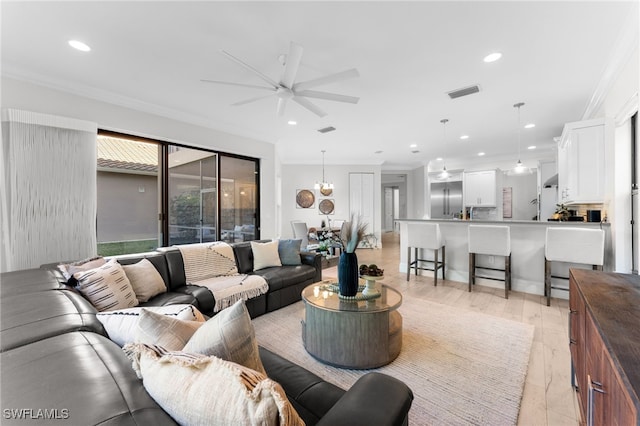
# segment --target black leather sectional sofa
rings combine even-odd
[[[61,282],[61,276],[49,267],[0,274],[0,370],[2,424],[153,425],[176,424],[147,393],[120,347],[109,339],[91,304],[70,287]],[[372,372],[364,376],[347,391],[330,384],[301,367],[261,347],[261,359],[269,377],[281,384],[294,407],[308,425],[406,425],[413,396],[406,384],[388,376]],[[269,282],[269,293],[246,303],[254,317],[299,300],[301,288],[321,278],[320,259],[312,254],[303,254],[303,265],[296,267],[269,268],[259,271]],[[169,291],[147,302],[150,306],[190,302],[208,314],[215,302],[208,290],[186,284],[178,250],[166,249],[153,253],[120,257],[121,263],[134,263],[142,257],[148,258],[164,278]],[[233,244],[240,272],[246,272],[253,267],[249,242]]]

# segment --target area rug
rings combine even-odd
[[[300,365],[341,388],[348,389],[362,375],[369,371],[378,371],[400,379],[410,387],[415,396],[409,416],[410,424],[425,425],[516,425],[534,332],[533,326],[484,314],[467,311],[423,300],[405,298],[399,310],[403,317],[403,345],[399,357],[389,365],[373,370],[354,370],[331,367],[316,360],[305,351],[301,338],[301,322],[304,318],[304,304],[300,302],[254,319],[257,340],[260,345]]]

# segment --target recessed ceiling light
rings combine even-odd
[[[459,137],[461,138],[459,139],[464,140],[469,139],[469,136],[467,135],[463,135]]]
[[[435,159],[437,160],[435,161],[441,161],[444,159],[440,157],[439,157]]]
[[[528,124],[527,124],[523,127],[526,129],[534,128],[536,125],[534,123],[530,123]]]
[[[485,154],[485,152],[480,152],[476,155],[480,156],[484,156]]]
[[[536,146],[534,145],[530,146],[529,145],[527,149],[529,150],[533,150],[536,149]]]
[[[487,63],[493,62],[499,60],[502,56],[502,54],[498,52],[494,52],[484,57],[483,61]]]
[[[89,52],[91,49],[88,45],[80,41],[76,40],[69,40],[68,43],[70,46],[78,50],[85,52]]]
[[[294,126],[298,124],[297,123],[295,120],[289,120],[287,123],[290,125]]]
[[[410,145],[410,148],[416,148],[417,146],[418,145],[414,143]]]

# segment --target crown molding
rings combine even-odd
[[[586,120],[594,118],[604,102],[607,95],[618,77],[634,52],[638,47],[638,11],[636,7],[635,13],[630,13],[627,17],[626,21],[621,30],[616,41],[615,46],[609,57],[607,64],[593,93],[588,103],[582,116],[582,120]]]
[[[2,77],[4,77],[81,97],[98,101],[173,120],[221,132],[227,133],[231,135],[244,137],[264,142],[275,143],[276,137],[249,130],[235,125],[214,120],[210,118],[146,102],[113,92],[89,86],[77,84],[71,85],[64,81],[40,74],[22,70],[3,64],[2,69]]]

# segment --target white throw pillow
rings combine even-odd
[[[124,271],[119,263],[114,258],[102,266],[82,272],[77,272],[73,276],[78,282],[77,287],[81,294],[92,303],[98,311],[104,311],[128,308],[137,306],[139,302],[136,297],[132,287]]]
[[[124,351],[131,360],[133,367],[148,393],[177,423],[184,425],[258,425],[304,426],[304,423],[290,403],[282,387],[262,374],[237,364],[214,357],[182,352],[169,352],[160,347],[138,343],[125,345]]]
[[[257,270],[269,267],[282,266],[278,250],[278,240],[266,243],[250,242],[254,259],[254,270]]]
[[[77,272],[82,272],[87,270],[96,268],[105,264],[107,262],[103,257],[97,256],[94,257],[67,264],[59,264],[58,268],[61,272],[67,281]]]
[[[131,284],[137,299],[141,303],[147,302],[151,298],[167,291],[166,286],[162,277],[153,264],[147,259],[144,259],[134,264],[122,266]]]
[[[184,352],[213,355],[228,361],[237,363],[256,371],[266,374],[260,358],[255,333],[250,316],[243,300],[239,300],[235,304],[219,313],[210,319],[196,331],[183,349]]]
[[[126,343],[136,342],[136,336],[138,325],[143,309],[172,318],[196,323],[200,325],[205,322],[205,318],[194,306],[187,304],[177,304],[171,305],[141,308],[143,307],[138,307],[97,313],[97,318],[103,325],[110,339],[122,347]]]
[[[135,342],[143,343],[161,346],[168,350],[182,350],[192,336],[204,322],[184,320],[154,312],[143,307],[137,326],[135,337]]]

